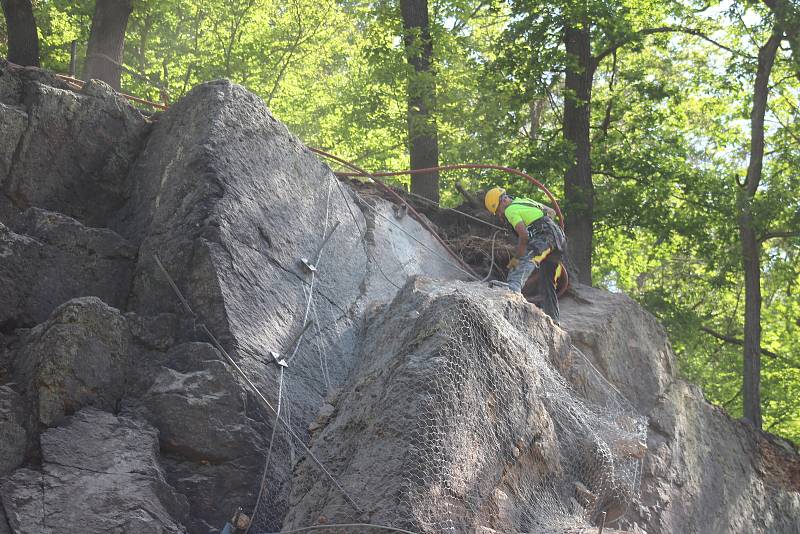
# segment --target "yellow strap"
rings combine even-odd
[[[558,280],[562,273],[562,267],[560,263],[559,263],[555,271],[554,282],[555,285],[557,285]]]
[[[539,264],[549,255],[552,249],[550,248],[545,249],[540,255],[534,257],[533,260],[534,263]]]

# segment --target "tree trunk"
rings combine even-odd
[[[590,110],[592,83],[595,67],[595,61],[591,54],[589,26],[587,22],[579,28],[567,26],[564,31],[564,38],[568,59],[565,82],[566,92],[563,119],[563,130],[565,139],[570,142],[574,150],[574,156],[571,164],[565,175],[564,187],[565,229],[568,242],[569,257],[577,271],[577,280],[585,284],[592,284],[591,264],[592,254],[594,192],[591,173],[590,142]]]
[[[769,89],[769,78],[779,44],[782,38],[782,32],[775,27],[769,40],[759,49],[757,70],[753,93],[753,105],[751,113],[751,139],[750,158],[745,181],[739,193],[739,215],[738,219],[745,284],[745,306],[743,372],[743,394],[744,418],[760,430],[762,426],[761,405],[760,398],[761,334],[760,243],[757,236],[752,210],[753,202],[761,180],[764,151],[764,121]]]
[[[0,0],[5,17],[8,35],[8,60],[19,65],[39,67],[39,46],[36,22],[34,17],[30,0]]]
[[[120,89],[121,68],[123,57],[124,40],[128,19],[132,11],[132,0],[97,0],[93,17],[87,49],[85,73],[84,79],[98,79],[107,83],[116,90]]]
[[[414,72],[409,74],[407,88],[407,112],[408,138],[411,170],[438,166],[439,149],[437,128],[434,115],[436,94],[435,74],[432,68],[432,59],[433,49],[430,28],[427,0],[400,0],[400,6],[403,22],[406,57]],[[412,175],[411,182],[411,191],[426,198],[439,202],[439,175],[438,171]]]

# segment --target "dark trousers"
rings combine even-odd
[[[533,223],[528,228],[529,238],[527,252],[516,268],[509,272],[507,280],[512,291],[521,291],[527,280],[535,271],[539,271],[537,291],[541,301],[538,306],[556,322],[559,317],[559,307],[554,278],[561,258],[566,248],[566,242],[563,232],[559,226],[548,217],[545,216]]]

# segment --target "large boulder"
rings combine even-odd
[[[279,388],[297,426],[303,430],[313,420],[324,397],[344,383],[354,365],[362,313],[374,300],[388,301],[410,274],[423,272],[448,279],[464,275],[449,264],[448,253],[410,217],[396,219],[386,201],[362,203],[317,158],[272,115],[259,97],[225,80],[199,85],[160,117],[129,174],[129,199],[113,228],[140,246],[129,308],[144,316],[185,312],[156,261],[157,255],[203,324],[207,326],[271,403],[277,405]],[[286,483],[286,464],[275,464],[270,475],[270,488]],[[281,388],[279,366],[273,365],[272,350],[291,361]],[[302,257],[317,265],[314,275],[303,267]],[[262,414],[272,426],[273,414],[261,404]],[[174,373],[166,382],[180,378]],[[309,329],[298,338],[305,324]]]
[[[88,296],[94,296],[117,308],[124,307],[130,285],[136,251],[131,244],[111,230],[86,227],[70,217],[36,208],[29,208],[14,221],[13,230],[0,223],[0,255],[4,256],[0,268],[0,324],[9,327],[32,326],[45,321],[56,307],[73,298]]]
[[[569,333],[578,353],[590,360],[593,374],[600,373],[643,415],[648,416],[647,450],[642,467],[641,499],[631,502],[626,521],[639,525],[650,534],[685,532],[732,534],[740,532],[800,534],[800,478],[800,457],[791,446],[740,421],[734,421],[720,409],[707,402],[699,389],[676,378],[674,358],[663,327],[648,313],[626,295],[575,284],[562,303],[561,327]],[[585,387],[581,380],[571,380],[575,387],[591,397],[595,388]]]
[[[624,397],[633,403],[639,413],[646,414],[653,408],[658,398],[672,383],[676,370],[675,358],[664,329],[653,316],[625,294],[614,293],[580,284],[573,284],[567,296],[561,303],[560,327],[569,333],[575,348],[588,358],[604,377],[616,386]]]
[[[648,533],[688,532],[730,534],[745,532],[757,534],[800,534],[800,458],[791,445],[776,438],[759,432],[745,422],[732,420],[720,409],[707,403],[699,389],[681,381],[676,381],[660,397],[650,416],[649,453],[644,464],[641,507],[634,507]]]
[[[331,407],[323,406],[319,428],[312,439],[312,452],[324,464],[339,487],[306,456],[296,469],[285,529],[314,524],[364,521],[424,532],[560,532],[559,528],[581,528],[598,521],[600,511],[620,514],[635,491],[635,474],[643,454],[644,424],[632,413],[615,406],[616,393],[608,388],[605,406],[590,405],[573,391],[551,362],[568,358],[571,350],[568,336],[519,295],[461,283],[439,283],[419,278],[411,280],[391,305],[371,315],[360,355],[362,362],[353,379]]]
[[[13,534],[112,533],[125,534],[179,534],[187,532],[180,523],[187,512],[186,501],[166,481],[158,460],[157,432],[146,423],[88,408],[69,418],[64,426],[47,430],[41,437],[43,464],[40,472],[26,468],[20,469],[2,483],[0,495]]]
[[[78,93],[68,89],[64,83],[37,69],[14,69],[0,63],[0,122],[3,126],[3,139],[0,143],[0,172],[0,188],[19,210],[32,206],[54,210],[74,217],[92,226],[105,226],[124,202],[124,182],[129,166],[139,151],[147,126],[144,117],[124,99],[103,82],[92,80]]]

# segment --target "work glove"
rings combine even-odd
[[[507,265],[507,268],[509,271],[515,269],[519,266],[520,260],[518,257],[515,256],[511,258],[511,259]]]

